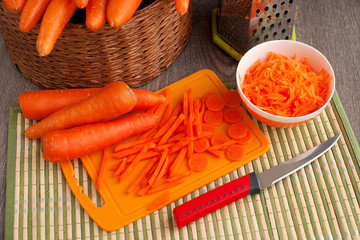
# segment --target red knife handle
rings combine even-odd
[[[178,228],[182,228],[190,223],[199,219],[229,204],[250,194],[260,193],[260,186],[257,178],[255,173],[250,173],[214,189],[178,206],[174,208],[173,212]]]

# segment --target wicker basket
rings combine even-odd
[[[69,23],[57,41],[55,47],[50,55],[40,58],[36,49],[36,41],[40,24],[28,33],[19,32],[19,16],[6,11],[2,1],[0,5],[0,30],[9,54],[14,64],[26,78],[39,85],[49,89],[60,88],[71,88],[100,87],[114,81],[124,81],[131,87],[138,87],[151,81],[157,77],[171,65],[183,51],[188,42],[192,26],[192,4],[190,4],[188,13],[180,16],[175,9],[173,0],[157,0],[137,11],[131,19],[120,28],[112,28],[107,24],[97,31],[88,30],[84,23]]]

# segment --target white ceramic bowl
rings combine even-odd
[[[329,103],[335,91],[335,77],[333,69],[329,62],[323,54],[314,48],[304,43],[288,40],[274,40],[259,44],[247,51],[241,59],[238,65],[236,73],[236,79],[238,91],[245,107],[252,115],[260,121],[271,126],[278,127],[287,128],[299,126],[308,122],[313,119],[325,109]],[[296,56],[301,58],[305,57],[315,72],[319,72],[322,69],[326,70],[332,78],[326,102],[321,108],[309,114],[296,117],[284,117],[271,114],[260,109],[247,99],[241,89],[243,79],[248,68],[252,66],[255,61],[259,59],[263,61],[265,60],[269,52],[278,53],[290,57]]]

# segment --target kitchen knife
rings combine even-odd
[[[214,189],[178,206],[174,208],[173,212],[178,228],[181,228],[196,220],[225,206],[235,201],[248,195],[261,193],[259,192],[264,189],[288,176],[303,167],[315,160],[331,148],[337,141],[341,135],[341,132],[330,139],[307,151],[297,156],[278,165],[258,174],[254,173],[254,172],[241,177]]]

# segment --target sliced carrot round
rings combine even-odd
[[[203,105],[204,104],[206,103],[206,99],[211,96],[214,95],[218,94],[214,92],[208,92],[204,94],[201,99]]]
[[[227,158],[228,159],[232,161],[238,161],[242,160],[245,156],[245,154],[242,146],[238,144],[236,144],[229,146],[225,151],[225,155]]]
[[[214,111],[206,110],[204,114],[204,115],[203,119],[205,123],[211,124],[215,126],[216,126],[220,125],[223,121],[223,111]]]
[[[213,135],[210,140],[211,145],[214,146],[222,144],[229,141],[230,140],[228,136],[224,134],[220,133],[217,133]]]
[[[230,125],[228,128],[227,132],[229,137],[233,139],[240,139],[246,136],[247,130],[248,132],[247,126],[240,122],[236,122],[236,123]]]
[[[246,136],[235,141],[239,144],[243,144],[241,145],[248,144],[252,141],[253,137],[252,133],[249,131],[247,131]]]
[[[193,143],[193,151],[197,153],[199,153],[203,152],[209,147],[209,143],[208,139],[204,138],[198,138],[200,139],[196,139]]]
[[[224,108],[225,104],[225,101],[223,97],[218,94],[213,94],[208,97],[207,98],[205,104],[207,109],[213,111],[220,111]]]
[[[225,122],[229,123],[230,124],[240,121],[242,119],[242,115],[241,115],[240,111],[234,108],[229,108],[224,111],[224,115],[223,117]]]
[[[227,90],[224,94],[223,99],[224,97],[225,102],[225,106],[232,108],[234,108],[239,107],[241,103],[241,99],[239,93],[235,90]]]
[[[202,123],[201,126],[202,134],[206,134],[206,135],[210,134],[214,134],[215,133],[215,129],[214,125],[206,123]]]
[[[197,154],[193,154],[188,161],[188,165],[190,169],[197,172],[204,171],[207,169],[208,165],[208,161],[204,154],[195,153]]]

